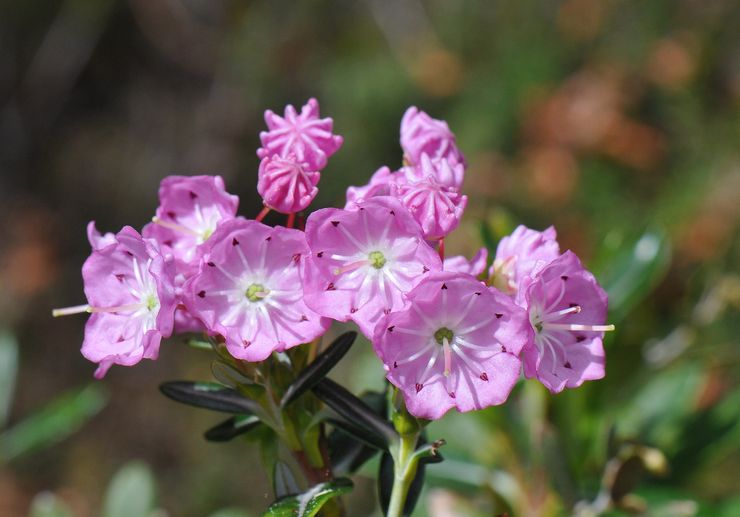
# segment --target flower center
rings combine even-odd
[[[386,259],[383,253],[379,251],[374,251],[369,254],[369,258],[370,264],[373,267],[377,269],[382,269],[386,263]]]
[[[246,298],[251,302],[261,301],[269,292],[260,284],[255,283],[250,285],[247,289],[245,293]]]
[[[156,295],[154,294],[149,294],[145,300],[145,304],[146,308],[150,313],[154,310],[159,307],[159,301]]]
[[[448,343],[452,342],[454,335],[450,329],[446,327],[440,327],[434,334],[434,338],[438,344],[443,345],[446,338]]]

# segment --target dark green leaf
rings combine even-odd
[[[147,465],[136,461],[127,464],[118,470],[108,486],[103,504],[102,517],[148,516],[154,509],[156,496],[156,484],[153,474]]]
[[[174,381],[161,384],[160,389],[163,394],[172,400],[193,406],[227,413],[248,414],[257,412],[259,407],[254,401],[246,398],[233,389],[214,383],[183,381]]]
[[[361,428],[371,434],[376,435],[376,441],[380,440],[386,449],[389,444],[397,441],[398,435],[388,420],[378,415],[367,404],[338,384],[325,377],[321,382],[314,386],[313,390],[317,397],[330,407],[350,425]]]
[[[366,432],[359,428],[344,425],[343,421],[329,420],[336,428],[328,435],[328,446],[331,464],[334,472],[340,475],[354,472],[377,453],[379,449],[385,449],[382,440],[378,440],[376,435]],[[359,397],[379,415],[386,415],[386,398],[384,394],[377,392],[368,392]]]
[[[349,492],[353,489],[353,484],[348,478],[339,478],[329,482],[318,484],[302,494],[282,498],[273,503],[263,514],[264,517],[312,517],[316,515],[324,504],[333,498],[337,497]]]
[[[211,428],[205,432],[204,436],[207,440],[217,442],[226,442],[238,436],[246,433],[252,430],[261,423],[260,419],[254,415],[236,415]]]
[[[0,429],[5,425],[12,404],[18,363],[18,345],[13,335],[1,329],[0,330]]]
[[[293,383],[289,386],[281,400],[281,407],[285,407],[296,399],[301,395],[312,388],[326,376],[329,372],[346,354],[357,337],[357,333],[353,331],[344,333],[340,336],[305,368],[301,372]]]
[[[0,462],[8,461],[27,452],[59,442],[77,430],[88,420],[102,409],[107,401],[107,396],[101,386],[92,384],[82,389],[62,395],[40,410],[6,431],[0,435]]]
[[[273,485],[276,496],[278,498],[294,495],[299,493],[300,489],[292,471],[290,469],[283,461],[277,460],[274,465],[273,478]]]

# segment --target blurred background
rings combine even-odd
[[[84,225],[94,219],[102,232],[146,224],[156,208],[158,182],[168,174],[220,173],[229,191],[241,197],[240,214],[253,218],[261,206],[256,190],[258,132],[263,129],[262,112],[316,96],[346,143],[325,169],[315,207],[342,206],[345,187],[364,183],[380,165],[400,166],[398,125],[409,104],[448,121],[470,165],[464,190],[470,199],[464,225],[447,241],[448,254],[472,254],[482,245],[491,247],[518,222],[539,229],[555,224],[562,246],[580,254],[610,293],[611,320],[618,328],[607,340],[607,378],[553,397],[532,382],[517,388],[508,405],[467,416],[451,415],[430,427],[429,436],[447,438],[444,463],[430,467],[418,515],[555,515],[639,512],[649,515],[740,515],[740,98],[740,4],[733,0],[489,0],[310,1],[184,0],[2,0],[0,10],[0,515],[60,515],[114,515],[120,501],[140,501],[142,516],[157,508],[160,516],[258,515],[272,500],[255,445],[239,440],[220,445],[204,441],[201,434],[220,417],[171,403],[157,392],[159,383],[175,379],[210,379],[210,357],[174,339],[163,345],[160,360],[128,369],[115,366],[102,382],[92,381],[93,366],[79,355],[85,317],[51,320],[50,309],[84,302],[79,268],[89,252]],[[359,342],[336,374],[357,392],[382,386],[382,370],[367,343]],[[357,516],[377,512],[372,478],[358,474],[349,504]]]

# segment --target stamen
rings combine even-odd
[[[176,231],[190,235],[196,237],[202,237],[201,234],[191,229],[179,224],[163,220],[156,216],[152,218],[152,222],[163,227]]]
[[[547,315],[547,319],[557,319],[558,317],[573,313],[580,313],[582,310],[581,306],[577,306],[570,307]]]
[[[449,376],[451,369],[452,355],[448,338],[446,336],[443,338],[443,342],[444,366],[444,375],[445,377]]]
[[[119,306],[109,307],[89,307],[88,312],[95,313],[109,313],[128,312],[132,312],[142,308],[146,307],[146,302],[140,302],[138,303],[128,304]]]
[[[361,260],[344,265],[345,266],[335,268],[333,272],[337,276],[347,272],[353,271],[362,267],[370,265],[370,260]]]
[[[592,331],[596,332],[615,331],[615,325],[595,325],[573,324],[554,323],[544,322],[543,321],[542,326],[547,329],[574,331]]]
[[[71,307],[52,309],[52,317],[58,317],[72,315],[74,314],[87,313],[91,312],[91,307],[87,303],[82,305],[72,306]]]

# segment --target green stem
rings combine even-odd
[[[394,479],[388,511],[387,517],[402,517],[409,488],[416,474],[418,464],[419,456],[414,454],[419,436],[419,431],[401,434],[397,446],[391,449],[391,454],[394,461]]]

